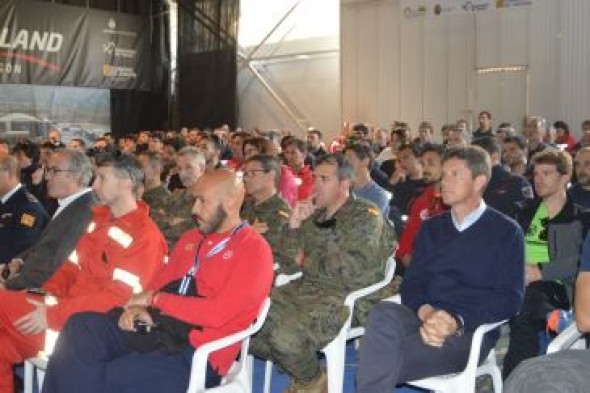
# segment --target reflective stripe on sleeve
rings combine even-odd
[[[118,280],[131,287],[134,294],[135,293],[141,293],[143,290],[140,281],[139,277],[125,270],[116,267],[113,271],[113,280]]]
[[[96,227],[96,223],[94,222],[90,222],[90,223],[87,228],[87,233],[92,233]]]
[[[80,268],[79,262],[78,255],[75,249],[74,249],[70,255],[68,256],[68,260],[79,268]]]

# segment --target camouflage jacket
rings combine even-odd
[[[392,255],[395,243],[395,235],[392,227],[383,217],[378,208],[372,202],[352,197],[328,220],[324,220],[325,210],[318,211],[305,221],[299,230],[290,230],[286,240],[288,248],[302,249],[304,254],[302,285],[319,285],[326,291],[341,294],[343,299],[348,293],[372,284],[383,279],[386,259]],[[291,251],[291,256],[297,253]]]
[[[164,208],[168,199],[171,194],[169,190],[163,185],[147,190],[143,193],[142,198],[147,204],[150,208],[150,212],[153,211],[157,211]]]
[[[256,205],[253,198],[247,199],[244,203],[241,210],[241,218],[248,220],[251,225],[256,221],[264,223],[268,226],[268,230],[262,234],[271,247],[275,266],[275,273],[282,273],[291,274],[300,270],[299,266],[294,264],[294,256],[289,254],[288,250],[284,246],[284,242],[291,210],[287,203],[279,196],[276,194],[260,204]]]
[[[195,197],[186,189],[180,189],[175,191],[166,199],[161,208],[155,210],[151,210],[150,215],[160,229],[166,240],[171,250],[183,233],[190,229],[194,229],[195,225],[192,219],[192,209],[195,202]]]
[[[291,255],[296,255],[298,249],[302,249],[304,254],[302,278],[285,288],[285,295],[302,297],[311,296],[323,296],[341,304],[349,293],[383,280],[386,261],[393,253],[395,245],[395,232],[389,221],[384,219],[378,207],[365,199],[358,199],[352,196],[330,219],[324,220],[325,210],[318,211],[305,221],[298,230],[289,230],[285,239],[286,245]],[[355,309],[355,320],[362,322],[372,304],[384,297],[385,292],[381,291],[358,303]]]

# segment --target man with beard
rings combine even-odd
[[[575,203],[586,208],[590,208],[590,147],[584,147],[579,150],[576,155],[574,161],[574,166],[576,177],[576,183],[569,188],[567,192],[574,202]]]
[[[405,268],[409,265],[414,247],[414,241],[424,221],[443,212],[447,208],[443,203],[440,193],[440,183],[442,171],[442,157],[444,149],[443,145],[433,144],[426,144],[421,151],[420,161],[422,165],[423,180],[426,182],[427,186],[421,195],[412,203],[407,224],[401,236],[399,246],[396,252],[396,258],[402,262]]]
[[[194,349],[209,342],[245,329],[256,317],[271,288],[273,279],[271,251],[267,243],[256,231],[240,218],[239,212],[244,196],[244,189],[241,181],[231,170],[210,171],[199,179],[194,187],[195,201],[192,211],[198,228],[185,233],[172,252],[168,263],[142,293],[133,296],[119,317],[115,314],[84,313],[73,316],[62,332],[49,362],[43,388],[44,393],[113,393],[117,392],[138,393],[185,392],[188,386]],[[208,363],[206,387],[214,387],[228,371],[240,350],[239,343],[212,353]],[[143,336],[135,331],[138,321],[148,326],[150,332]],[[175,337],[173,345],[163,337]]]
[[[163,203],[161,208],[150,211],[152,217],[162,232],[171,249],[183,233],[192,228],[194,224],[191,219],[191,210],[195,200],[193,188],[197,181],[204,173],[206,166],[206,162],[205,158],[198,148],[192,146],[188,146],[181,149],[177,154],[176,162],[180,179],[185,188],[181,189],[176,189]]]
[[[271,307],[265,323],[260,332],[252,339],[251,352],[257,356],[275,362],[293,378],[286,393],[314,393],[325,392],[327,381],[326,374],[320,368],[317,352],[336,337],[349,315],[344,300],[349,293],[382,280],[386,261],[393,251],[394,241],[394,231],[377,207],[370,202],[353,197],[350,191],[355,172],[343,154],[329,154],[319,159],[315,171],[314,198],[297,203],[290,218],[289,228],[284,241],[285,247],[302,267],[303,275],[301,279],[273,290]],[[354,317],[363,317],[362,313]]]
[[[224,167],[220,160],[220,158],[223,148],[224,148],[223,143],[217,135],[213,134],[203,134],[200,139],[197,146],[204,156],[206,160],[206,168],[210,170],[215,169],[220,169]]]
[[[514,219],[527,201],[533,198],[533,191],[529,182],[522,176],[508,172],[501,164],[501,147],[495,138],[489,137],[483,137],[474,141],[473,144],[482,148],[487,151],[490,156],[492,167],[492,175],[484,193],[484,200],[492,207]]]
[[[49,195],[58,201],[59,207],[41,234],[37,242],[10,261],[9,266],[10,276],[1,284],[0,288],[19,290],[27,288],[39,288],[55,272],[73,250],[90,223],[92,216],[92,207],[97,201],[88,185],[92,176],[92,166],[85,153],[76,150],[69,149],[56,152],[50,157],[46,170],[47,185]]]

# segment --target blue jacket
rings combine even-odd
[[[3,204],[0,201],[0,264],[10,262],[11,259],[34,244],[40,236],[41,232],[49,220],[49,216],[39,201],[22,186]]]

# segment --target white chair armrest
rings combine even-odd
[[[392,281],[395,272],[396,262],[394,257],[390,257],[386,263],[385,271],[385,275],[384,279],[376,283],[364,288],[355,291],[351,293],[346,297],[345,301],[345,305],[352,309],[354,307],[354,303],[359,299],[373,293],[386,286]]]
[[[271,303],[270,298],[267,298],[264,302],[259,313],[256,321],[251,326],[244,330],[222,338],[212,341],[197,348],[194,353],[191,369],[191,374],[189,386],[187,393],[195,393],[204,391],[205,387],[207,364],[208,358],[211,353],[239,342],[242,342],[242,351],[245,347],[246,353],[240,354],[247,357],[248,342],[250,337],[257,332],[262,327]]]
[[[475,331],[472,340],[472,344],[466,368],[472,368],[474,373],[477,368],[479,361],[481,350],[481,346],[484,335],[502,325],[508,321],[507,319],[501,321],[493,323],[486,324],[479,326]]]
[[[562,332],[553,340],[549,343],[547,350],[547,354],[556,352],[570,348],[576,341],[582,337],[582,333],[578,329],[576,323],[574,322]]]

